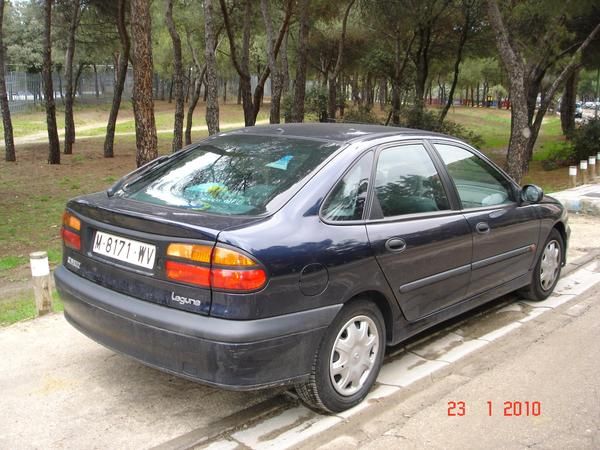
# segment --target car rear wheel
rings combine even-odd
[[[327,331],[319,349],[316,354],[309,381],[296,387],[297,394],[309,407],[329,412],[339,412],[355,406],[364,399],[375,382],[381,366],[385,349],[385,325],[381,312],[374,303],[361,299],[345,305]]]
[[[523,297],[535,301],[541,301],[549,297],[553,291],[559,279],[564,259],[564,242],[562,237],[558,230],[553,229],[549,235],[545,243],[541,253],[535,266],[531,284],[519,292]]]

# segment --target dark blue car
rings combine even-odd
[[[302,399],[313,407],[336,413],[357,404],[365,397],[378,375],[385,349],[429,327],[517,289],[536,301],[551,294],[564,264],[569,231],[565,209],[533,184],[522,188],[475,149],[455,138],[417,130],[375,126],[331,124],[295,124],[249,128],[222,133],[141,167],[108,190],[69,201],[63,221],[64,258],[55,275],[68,322],[97,342],[159,369],[214,386],[230,389],[253,389],[279,385],[293,385]]]

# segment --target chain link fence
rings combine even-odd
[[[87,65],[74,68],[75,87],[74,92],[76,103],[110,103],[113,97],[116,80],[115,69],[111,66]],[[41,73],[33,73],[15,70],[6,72],[5,78],[10,111],[14,114],[33,110],[44,106],[42,78]],[[219,92],[220,100],[224,102],[234,102],[238,100],[239,79],[234,78],[219,80]],[[160,100],[170,100],[172,93],[172,80],[162,78],[155,73],[154,78],[154,98]],[[55,101],[59,105],[64,103],[66,88],[63,72],[54,71],[53,76],[53,84]],[[186,96],[186,103],[191,97],[193,92],[196,74],[190,70],[184,74],[184,92]],[[122,97],[123,101],[129,101],[132,95],[133,81],[133,72],[130,66],[127,76]],[[264,92],[264,97],[270,97],[270,80],[266,81]],[[257,77],[252,76],[252,88],[256,87]],[[202,99],[206,93],[202,88]]]

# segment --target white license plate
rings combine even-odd
[[[93,248],[93,252],[110,258],[129,263],[133,265],[151,269],[154,265],[156,254],[156,247],[153,245],[117,236],[99,231],[97,231],[94,238]]]

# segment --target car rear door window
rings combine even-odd
[[[485,161],[473,153],[463,148],[452,145],[436,143],[435,146],[447,168],[449,174],[454,182],[460,199],[464,208],[477,208],[505,204],[513,202],[511,184],[501,173]]]
[[[438,173],[428,153],[422,144],[407,144],[384,149],[379,155],[374,185],[375,189],[374,211],[380,208],[382,217],[391,217],[409,214],[439,211],[450,209],[448,199]],[[380,215],[375,212],[374,216]]]
[[[373,153],[372,151],[362,157],[346,174],[338,183],[324,203],[322,210],[322,215],[324,219],[334,221],[358,220],[362,219],[364,208],[368,190],[368,183],[372,167]]]

